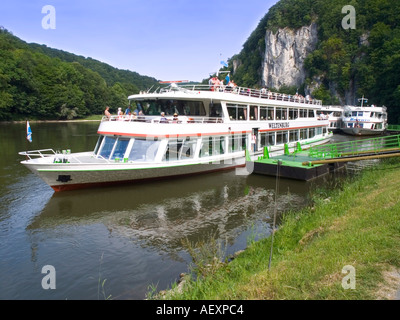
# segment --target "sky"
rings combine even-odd
[[[267,12],[279,0],[119,0],[0,0],[0,25],[28,43],[37,43],[101,61],[120,69],[129,70],[164,81],[175,80],[201,81],[221,67],[221,61],[226,61],[234,55],[240,52],[244,43]]]

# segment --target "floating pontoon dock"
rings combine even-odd
[[[270,157],[268,147],[265,147],[263,156],[259,157],[256,161],[251,161],[249,156],[246,157],[246,169],[251,173],[276,176],[279,168],[279,177],[300,180],[310,180],[338,169],[344,166],[347,162],[371,159],[376,159],[400,156],[400,135],[394,135],[368,139],[354,140],[346,142],[321,145],[312,147],[305,151],[302,150],[299,143],[296,150],[290,154],[285,146],[285,153],[278,156]]]

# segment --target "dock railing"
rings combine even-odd
[[[340,143],[336,143],[316,146],[309,148],[309,157],[320,159],[328,159],[345,157],[356,156],[364,154],[375,154],[387,152],[392,152],[400,150],[400,135],[393,135],[389,136],[386,136],[368,139],[354,140]]]
[[[400,131],[400,125],[396,125],[390,124],[387,126],[387,130],[396,131]]]

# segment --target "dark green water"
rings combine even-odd
[[[226,244],[226,254],[231,254],[246,247],[249,240],[269,235],[274,205],[276,179],[253,175],[237,175],[235,170],[166,181],[57,193],[19,163],[23,158],[18,155],[19,151],[51,148],[56,149],[70,149],[75,152],[92,150],[97,140],[97,122],[80,123],[31,123],[33,142],[29,143],[25,138],[25,124],[0,124],[0,258],[0,299],[104,299],[103,290],[114,299],[144,299],[151,285],[161,290],[166,289],[178,278],[180,273],[187,272],[191,259],[182,241],[186,238],[193,242],[206,239],[213,233]],[[312,182],[281,180],[279,185],[278,212],[305,205],[310,188],[323,184],[326,178],[320,178]],[[45,265],[54,266],[56,288],[45,290],[42,286],[42,279],[47,275],[41,272]],[[98,285],[105,280],[104,287]],[[340,136],[338,140],[349,138]]]

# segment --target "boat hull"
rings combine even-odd
[[[362,136],[379,135],[383,134],[385,130],[377,130],[362,128],[342,128],[341,130],[346,134],[358,136]]]
[[[246,165],[243,156],[239,158],[213,162],[174,165],[174,164],[159,166],[146,166],[121,164],[109,165],[106,166],[102,165],[84,165],[65,164],[51,165],[34,164],[24,161],[23,164],[56,191],[56,192],[100,186],[117,185],[146,181],[157,180],[208,173],[218,171],[232,169]]]

